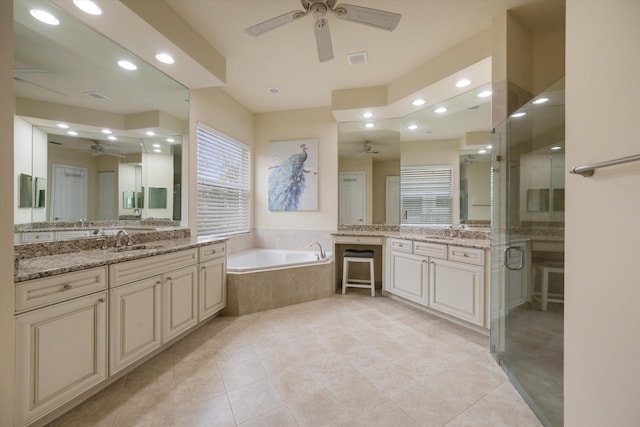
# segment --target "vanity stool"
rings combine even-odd
[[[375,296],[375,284],[374,261],[374,254],[373,250],[362,250],[348,249],[344,251],[343,262],[342,294],[344,295],[347,287],[364,288],[371,288],[371,296]],[[349,278],[349,263],[369,263],[370,276],[369,280]]]
[[[541,274],[541,289],[539,293],[534,290],[532,294],[534,299],[539,299],[541,302],[541,311],[547,311],[548,302],[564,303],[564,294],[549,294],[549,276],[551,273],[562,274],[564,275],[564,265],[563,261],[542,261],[540,262],[533,263],[533,285],[535,289],[536,277]]]

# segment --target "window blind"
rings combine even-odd
[[[453,215],[452,208],[453,193],[452,166],[411,166],[409,167],[401,167],[400,185],[401,203],[401,225],[424,224],[452,224]]]
[[[198,236],[224,236],[246,232],[250,230],[250,151],[248,146],[199,123],[197,131],[197,190]]]

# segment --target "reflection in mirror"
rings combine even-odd
[[[19,202],[18,206],[21,208],[31,208],[33,204],[32,191],[32,175],[20,174],[19,177]]]
[[[400,167],[427,167],[449,165],[452,171],[453,192],[445,204],[451,206],[451,222],[488,226],[490,217],[490,172],[491,84],[482,84],[469,91],[440,103],[430,106],[398,119],[375,120],[375,127],[365,128],[365,122],[344,122],[338,124],[339,156],[339,173],[365,172],[364,189],[365,215],[353,215],[349,222],[359,224],[353,218],[364,218],[363,224],[398,224],[401,215],[400,202],[402,195],[399,182]],[[341,192],[339,199],[339,212],[346,209],[341,205],[346,201],[352,203],[359,198],[357,194],[348,195]],[[416,214],[414,218],[423,218],[414,224],[429,225],[430,215]],[[437,114],[434,110],[438,107],[446,107],[446,112]],[[346,224],[340,214],[339,224]],[[439,200],[441,206],[445,201]]]
[[[52,209],[55,201],[74,199],[73,195],[65,194],[63,186],[56,186],[52,176],[54,165],[86,170],[87,197],[82,210],[85,214],[54,215],[50,209],[44,209],[16,212],[15,223],[92,220],[143,219],[149,216],[142,203],[145,198],[144,188],[159,187],[170,189],[166,198],[166,209],[151,215],[156,219],[181,220],[181,207],[183,171],[181,145],[188,132],[188,89],[67,14],[47,0],[14,0],[16,127],[14,146],[17,171],[44,178],[45,187],[41,194]],[[53,13],[61,22],[54,30],[33,18],[28,12],[32,7],[41,7]],[[125,58],[139,66],[136,71],[125,71],[116,65],[117,60]],[[129,178],[123,165],[138,166],[138,172],[130,186],[124,187]],[[133,208],[126,207],[123,191],[134,191]]]
[[[37,177],[35,178],[34,207],[37,208],[44,208],[46,201],[46,179]]]
[[[159,188],[149,187],[149,209],[165,209],[167,206],[167,188]]]

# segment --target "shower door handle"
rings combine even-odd
[[[509,270],[516,271],[521,270],[524,266],[524,253],[523,249],[517,246],[506,246],[504,250],[504,266]],[[509,261],[510,255],[512,250],[518,251],[520,255],[520,262],[518,266],[512,267],[510,266]]]

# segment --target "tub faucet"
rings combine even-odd
[[[321,245],[317,240],[309,245],[309,247],[314,246],[312,245],[317,244],[319,248],[320,253],[320,257],[321,259],[325,259],[326,257],[326,255]]]
[[[126,241],[126,246],[131,246],[131,238],[129,234],[124,230],[120,229],[116,234],[116,242],[115,247],[121,247],[122,245],[123,240]]]
[[[92,233],[93,235],[97,235],[102,236],[102,244],[101,248],[102,250],[107,249],[107,243],[104,230],[100,229],[94,229]]]

